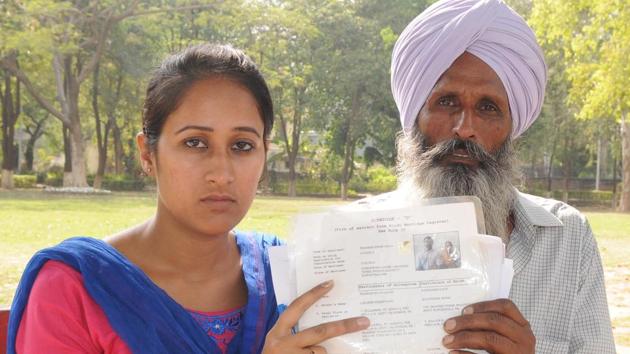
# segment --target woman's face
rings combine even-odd
[[[242,86],[227,79],[213,78],[197,82],[189,88],[175,111],[169,115],[163,127],[157,146],[157,152],[150,154],[158,187],[159,208],[171,214],[175,220],[196,232],[215,235],[227,233],[244,217],[254,198],[266,158],[263,131],[264,125],[255,100],[249,91]]]

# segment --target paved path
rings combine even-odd
[[[630,353],[630,267],[624,266],[605,268],[605,275],[608,301],[613,328],[613,332],[616,340],[618,353]],[[625,345],[621,345],[622,341]]]

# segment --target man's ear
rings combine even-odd
[[[147,176],[151,176],[155,170],[155,166],[153,159],[154,155],[150,149],[147,136],[143,132],[139,132],[136,136],[136,141],[138,152],[139,152],[141,165],[144,172]]]

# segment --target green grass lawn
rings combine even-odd
[[[85,235],[101,238],[143,221],[152,215],[155,207],[155,195],[148,193],[117,193],[112,195],[92,196],[46,194],[39,192],[18,191],[14,192],[0,191],[0,307],[5,307],[10,304],[21,273],[26,263],[33,253],[40,249],[57,243],[70,236]],[[291,216],[299,211],[314,210],[320,207],[343,203],[339,200],[298,198],[294,199],[278,197],[258,197],[249,213],[237,228],[244,230],[257,230],[275,234],[285,239],[288,234]],[[585,212],[596,235],[604,264],[607,269],[622,267],[626,269],[630,268],[630,249],[627,245],[630,240],[630,214],[595,211],[591,212]],[[624,317],[612,319],[616,327],[630,328],[630,318]],[[623,337],[616,338],[619,344],[630,345],[630,336],[624,333]]]
[[[9,305],[12,300],[14,291],[24,266],[33,253],[42,248],[56,244],[71,236],[90,236],[101,238],[143,221],[150,217],[155,209],[155,195],[148,193],[118,193],[114,195],[90,196],[44,194],[40,192],[14,192],[0,191],[0,307]],[[302,210],[312,210],[328,205],[339,204],[341,200],[327,199],[312,199],[300,198],[296,199],[265,197],[255,199],[252,209],[237,228],[244,230],[257,230],[275,234],[283,238],[287,236],[291,216]]]
[[[626,214],[607,212],[587,212],[585,213],[596,236],[599,248],[601,252],[603,262],[606,267],[612,267],[621,266],[630,267],[630,247],[628,246],[630,241],[630,214]]]

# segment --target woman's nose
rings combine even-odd
[[[209,164],[209,168],[206,173],[205,178],[206,182],[210,183],[221,184],[229,184],[233,182],[235,178],[235,172],[233,163],[227,154],[214,154],[210,159]]]

